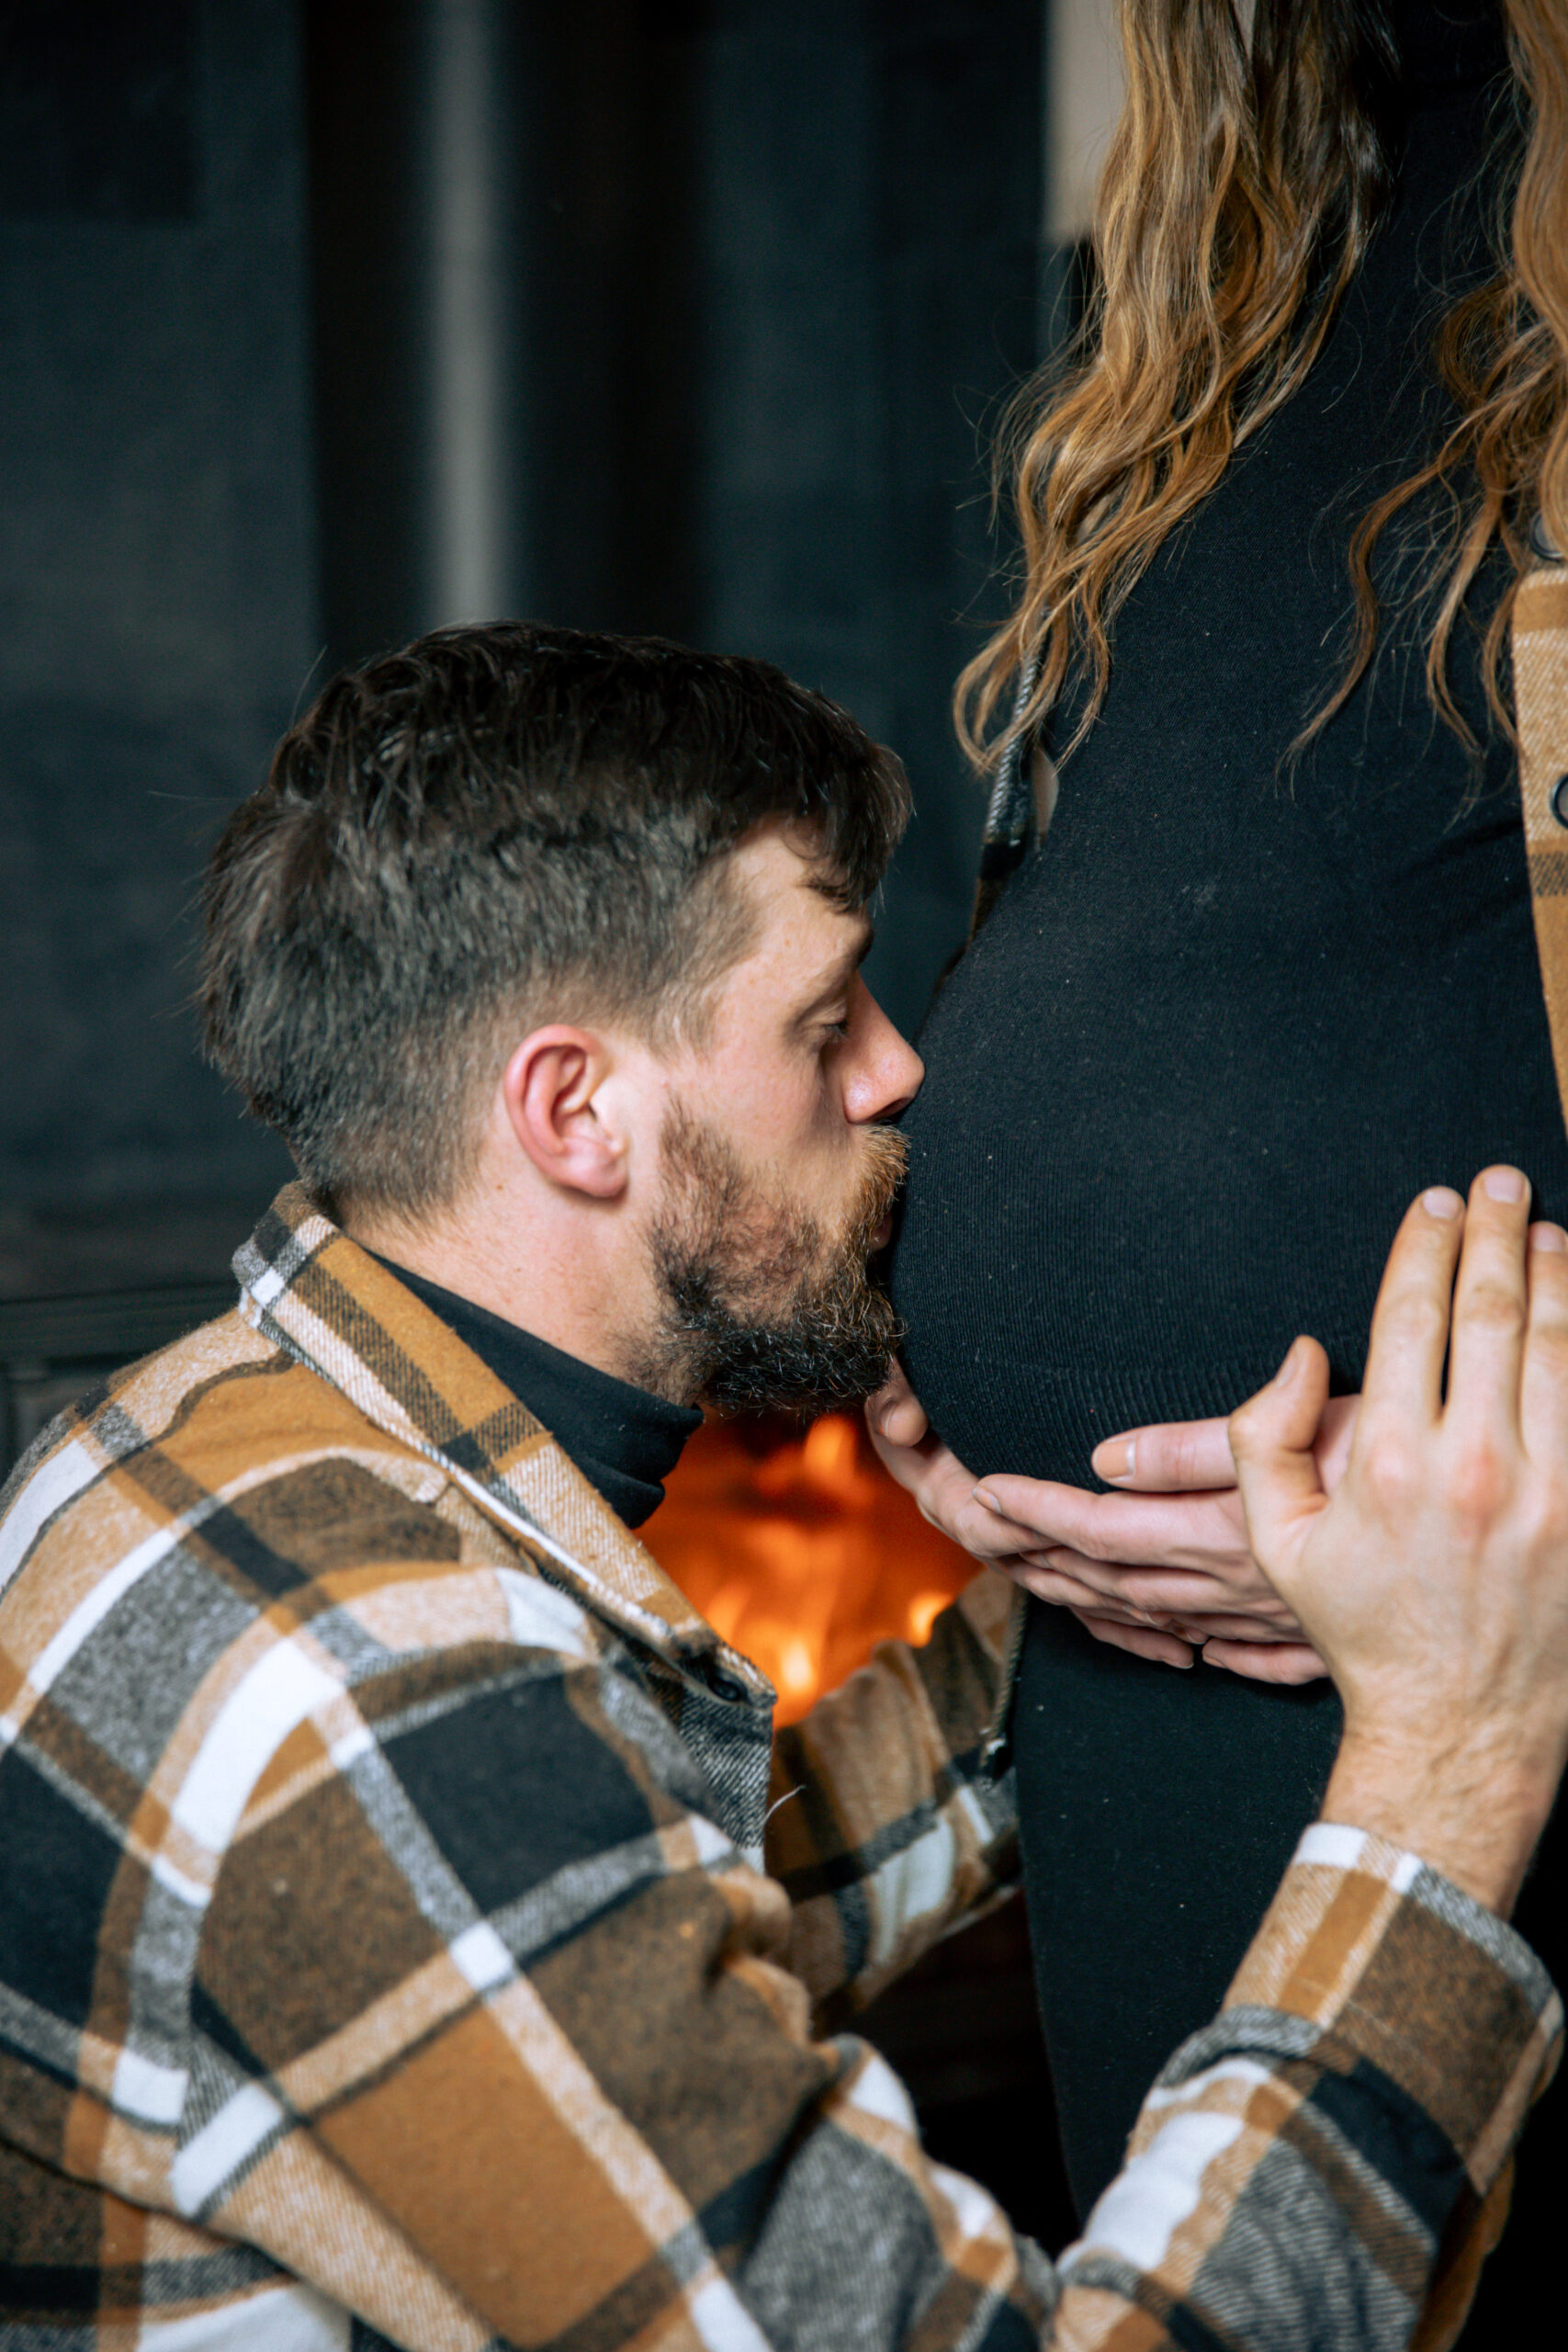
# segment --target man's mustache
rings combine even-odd
[[[867,1130],[864,1147],[866,1164],[862,1182],[862,1190],[851,1225],[852,1240],[869,1255],[873,1237],[897,1200],[908,1173],[908,1146],[901,1132],[890,1126],[879,1125]]]

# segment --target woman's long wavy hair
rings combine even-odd
[[[1369,243],[1387,194],[1398,56],[1377,0],[1257,0],[1248,40],[1231,0],[1120,0],[1127,96],[1100,184],[1094,246],[1097,287],[1068,371],[1034,381],[1014,403],[1002,459],[1015,481],[1024,583],[1018,608],[960,676],[955,705],[961,740],[982,770],[993,766],[1015,735],[1033,733],[1074,679],[1076,719],[1059,759],[1082,738],[1107,690],[1114,615],[1160,545],[1216,483],[1235,451],[1303,381]],[[1503,664],[1514,594],[1538,511],[1556,548],[1568,550],[1568,10],[1563,0],[1502,0],[1514,70],[1512,153],[1494,277],[1456,302],[1438,330],[1438,362],[1460,415],[1432,458],[1367,508],[1351,540],[1356,637],[1342,675],[1299,740],[1308,741],[1347,698],[1371,662],[1379,626],[1371,556],[1390,519],[1435,484],[1450,513],[1430,575],[1439,593],[1426,667],[1435,708],[1474,748],[1449,684],[1450,639],[1472,581],[1495,542],[1507,550],[1510,583],[1486,621],[1482,666],[1495,714],[1511,735]],[[1021,710],[1011,708],[1030,658],[1038,665]]]

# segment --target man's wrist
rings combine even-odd
[[[1551,1810],[1552,1785],[1511,1751],[1480,1740],[1419,1741],[1357,1732],[1348,1727],[1324,1800],[1321,1817],[1372,1832],[1413,1853],[1485,1907],[1506,1919]]]

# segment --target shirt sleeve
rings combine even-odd
[[[1455,2340],[1505,2202],[1513,2149],[1529,2105],[1553,2073],[1562,2048],[1562,2002],[1533,1952],[1511,1928],[1411,1855],[1360,1830],[1320,1823],[1310,1827],[1216,2019],[1176,2053],[1145,2100],[1124,2165],[1062,2262],[1061,2344],[1100,2346],[1099,2313],[1136,2310],[1156,2324],[1149,2343],[1354,2346],[1373,2352],[1416,2344],[1431,2352]]]
[[[789,1963],[818,2004],[830,2001],[835,2015],[851,2017],[951,1928],[1016,1883],[1019,1871],[1014,1776],[989,1777],[987,1757],[1008,1671],[1015,1590],[1003,1577],[983,1571],[937,1619],[926,1645],[881,1644],[870,1663],[775,1739],[766,1860],[792,1903]]]
[[[903,2087],[863,2041],[812,2038],[807,1990],[786,1967],[793,1921],[784,1888],[746,1863],[703,1810],[705,1782],[623,1651],[570,1657],[479,1640],[343,1690],[291,1733],[253,1789],[207,1911],[193,2007],[191,2088],[170,2177],[181,2212],[252,2245],[397,2344],[621,2346],[658,2340],[748,2352],[1112,2346],[1134,2310],[1149,2344],[1404,2343],[1457,2197],[1500,2165],[1552,2041],[1544,1981],[1524,1947],[1439,1882],[1371,1850],[1298,1862],[1224,2018],[1168,2069],[1145,2111],[1135,2157],[1058,2277],[979,2187],[927,2161]],[[1356,2293],[1377,2324],[1348,2340],[1313,2329]],[[1427,1987],[1444,1984],[1441,2040],[1410,2030]],[[1333,1967],[1319,1958],[1341,1914],[1357,1926]],[[1216,2336],[1176,2324],[1214,2313]]]

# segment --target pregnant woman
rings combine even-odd
[[[1410,1193],[1506,1159],[1530,1171],[1540,1216],[1568,1216],[1568,1148],[1538,965],[1512,730],[1507,633],[1515,579],[1568,537],[1568,11],[1562,1],[1258,0],[1245,35],[1227,0],[1124,0],[1129,100],[1100,195],[1098,303],[1082,367],[1038,401],[1020,441],[1019,498],[1028,565],[1021,607],[965,682],[970,722],[997,753],[1016,737],[1037,775],[1035,832],[934,1009],[920,1044],[930,1075],[907,1121],[912,1179],[893,1272],[911,1382],[942,1441],[969,1470],[1083,1485],[1092,1448],[1130,1425],[1226,1412],[1260,1385],[1300,1329],[1325,1342],[1340,1393],[1354,1393],[1380,1266]],[[1325,1780],[1338,1728],[1330,1684],[1160,1669],[1054,1607],[1032,1606],[1012,1713],[1032,1926],[1070,2177],[1084,2207],[1111,2177],[1151,2069],[1212,2010]],[[1533,2274],[1550,2309],[1557,2251],[1527,2211],[1545,2188],[1562,2091],[1522,2158],[1519,2212],[1464,2340],[1500,2344]],[[1562,1866],[1549,1848],[1519,1917],[1562,1979]]]

